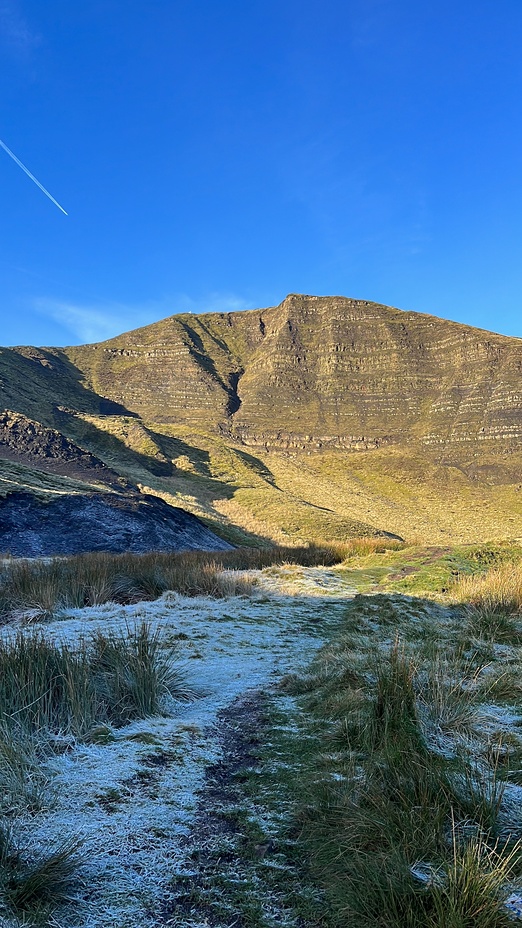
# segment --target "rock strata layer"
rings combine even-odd
[[[367,302],[343,298],[290,295],[278,306],[264,310],[195,316],[180,315],[96,345],[67,349],[67,357],[82,373],[86,387],[151,422],[171,424],[183,422],[214,429],[250,446],[317,449],[327,446],[361,451],[388,444],[419,442],[428,449],[451,448],[459,455],[462,447],[514,448],[522,438],[522,340],[505,337],[442,319]]]
[[[115,543],[132,551],[132,535],[123,531],[123,512],[141,550],[168,544],[149,508],[139,508],[140,489],[205,516],[234,541],[343,539],[354,534],[392,534],[438,540],[519,537],[522,532],[521,476],[522,470],[522,340],[367,301],[292,294],[278,306],[242,312],[176,315],[101,343],[67,348],[0,348],[0,492],[7,521],[0,549],[9,550],[16,522],[13,506],[17,502],[21,520],[32,514],[36,536],[52,511],[72,520],[73,507],[90,549],[111,548],[110,532],[103,528],[114,518]],[[101,507],[99,535],[94,530],[95,498]],[[201,544],[184,535],[183,548]],[[172,524],[170,550],[179,547]],[[64,527],[71,550],[78,544]],[[151,517],[148,534],[143,525],[146,511]]]

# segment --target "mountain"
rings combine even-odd
[[[190,423],[218,429],[250,445],[311,448],[330,444],[345,448],[364,448],[419,439],[425,445],[518,439],[522,436],[522,403],[519,392],[522,357],[522,342],[420,314],[408,313],[369,302],[291,295],[278,307],[260,311],[173,317],[98,345],[66,350],[67,358],[80,370],[89,387],[147,421],[164,424]]]
[[[85,479],[85,468],[114,493],[122,479],[137,491],[162,497],[168,504],[191,510],[229,540],[343,537],[349,534],[387,532],[436,542],[522,536],[521,450],[522,446],[522,341],[430,316],[348,298],[289,295],[279,306],[243,312],[176,315],[101,343],[62,349],[17,348],[0,350],[0,408],[51,431],[60,453],[36,459],[13,425],[0,428],[0,488],[3,468],[34,468],[49,475]],[[12,441],[3,440],[6,427]]]

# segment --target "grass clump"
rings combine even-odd
[[[35,738],[20,723],[4,718],[0,724],[0,815],[14,815],[21,812],[34,814],[47,806],[49,781],[45,771],[45,762],[49,753],[44,740]]]
[[[21,924],[48,924],[49,916],[54,909],[70,899],[71,883],[79,867],[78,842],[70,841],[57,844],[46,853],[37,853],[21,850],[15,840],[9,828],[0,822],[0,915],[15,916]]]
[[[172,647],[164,648],[159,632],[153,632],[147,623],[142,623],[124,634],[96,632],[90,639],[82,640],[77,648],[48,640],[41,631],[30,632],[18,631],[15,638],[0,640],[0,720],[17,723],[29,731],[71,732],[78,736],[84,736],[96,725],[103,723],[121,726],[136,718],[140,718],[159,713],[166,695],[182,698],[188,696]]]
[[[460,635],[461,644],[468,649],[481,649],[486,654],[495,655],[495,647],[518,648],[522,645],[522,561],[508,561],[494,566],[472,575],[461,577],[455,582],[451,590],[452,599],[462,608],[464,620]]]
[[[296,694],[302,710],[302,740],[293,741],[293,753],[301,758],[300,792],[307,798],[300,811],[300,842],[314,874],[326,894],[334,925],[358,928],[499,928],[513,923],[505,903],[512,890],[522,888],[522,856],[521,833],[511,784],[517,782],[522,746],[517,731],[503,733],[507,717],[487,704],[498,688],[506,690],[520,672],[516,643],[505,644],[502,628],[491,631],[492,656],[486,662],[480,648],[469,648],[469,629],[462,629],[463,611],[400,596],[357,597],[348,608],[342,633],[322,649],[304,678],[287,680],[287,689]],[[428,634],[429,620],[441,622],[435,635]],[[506,646],[513,662],[506,672]],[[494,656],[500,643],[502,658]],[[518,699],[519,687],[510,694]]]
[[[453,831],[453,855],[435,874],[426,892],[430,903],[427,924],[436,928],[460,928],[465,925],[474,928],[506,928],[514,923],[505,905],[506,887],[513,876],[519,869],[520,844],[510,847],[497,844],[492,846],[480,835],[463,844],[457,838]]]
[[[413,681],[415,670],[412,660],[407,658],[397,639],[387,659],[380,659],[378,663],[375,688],[375,698],[372,704],[371,719],[374,745],[387,742],[391,739],[404,738],[417,741],[418,731],[417,711]]]
[[[518,561],[513,561],[493,568],[476,575],[461,577],[453,586],[452,593],[456,601],[472,607],[487,619],[496,615],[513,616],[522,616],[522,563]]]
[[[184,676],[176,662],[176,647],[165,648],[159,631],[153,631],[148,623],[142,623],[124,634],[98,632],[92,637],[89,654],[90,672],[98,698],[102,700],[109,721],[115,724],[125,724],[136,718],[143,718],[160,713],[165,696],[172,696],[178,699],[187,699],[192,695],[184,683]]]

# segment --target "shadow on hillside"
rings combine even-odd
[[[275,478],[271,470],[258,458],[251,454],[238,449],[235,449],[238,456],[242,459],[246,466],[253,470],[261,478],[274,487],[278,489]]]
[[[86,386],[83,380],[84,375],[70,360],[70,359],[57,348],[57,354],[49,352],[49,359],[58,362],[67,375],[76,385],[92,402],[97,409],[98,415],[116,415],[137,418],[137,413],[130,411],[122,404],[100,395],[90,388]],[[44,353],[46,349],[38,349]]]
[[[171,460],[178,458],[185,458],[188,462],[191,468],[189,472],[191,476],[199,476],[209,480],[213,480],[210,465],[211,460],[209,452],[189,444],[181,438],[168,435],[148,429],[149,432],[158,446],[166,457]]]
[[[119,465],[125,468],[132,469],[137,467],[156,476],[172,476],[174,469],[172,463],[168,460],[163,461],[152,456],[137,451],[129,447],[122,439],[68,411],[62,410],[57,410],[56,417],[60,431],[79,443],[92,453],[103,459],[108,466],[113,467]],[[155,441],[155,434],[143,426],[144,431]]]
[[[238,382],[243,371],[229,370],[225,378],[220,374],[212,358],[206,349],[201,337],[188,323],[183,323],[183,327],[191,340],[192,344],[188,349],[194,356],[199,366],[205,370],[221,387],[227,395],[226,413],[229,417],[238,411],[241,403],[237,393]],[[217,347],[229,357],[230,353],[226,345],[205,329],[207,335]],[[233,367],[231,359],[229,366]]]
[[[182,324],[193,345],[188,346],[190,351],[196,355],[196,359],[199,365],[227,392],[229,388],[220,375],[217,370],[213,360],[205,349],[202,339],[192,327],[186,323]]]
[[[73,405],[79,411],[95,414],[127,415],[133,418],[136,414],[128,410],[122,405],[99,395],[93,390],[85,385],[81,371],[74,365],[60,349],[23,347],[3,350],[2,357],[5,367],[20,367],[16,381],[16,410],[31,418],[41,421],[42,407],[53,417],[54,411],[60,407],[69,408]],[[53,426],[55,422],[51,421],[42,423]],[[17,388],[22,382],[24,387],[23,391]]]

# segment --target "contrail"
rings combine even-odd
[[[0,138],[0,145],[15,162],[57,207],[66,215],[69,215],[63,208],[37,179],[7,146]]]

